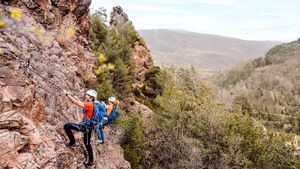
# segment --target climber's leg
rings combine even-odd
[[[86,163],[84,164],[88,165],[92,165],[94,161],[93,154],[93,152],[92,147],[90,142],[93,129],[87,129],[87,132],[84,133],[84,142],[88,155],[88,159]]]
[[[100,134],[102,142],[101,142],[103,145],[104,141],[104,130],[103,132],[104,127],[108,124],[108,119],[107,118],[105,119],[103,118],[100,124]]]
[[[69,141],[68,145],[71,146],[75,144],[75,140],[74,136],[72,132],[72,130],[79,131],[80,131],[80,130],[82,126],[79,124],[71,123],[67,123],[64,125],[64,129],[69,139]]]
[[[96,133],[98,139],[101,140],[100,129],[101,125],[100,127],[100,123],[98,123],[98,124],[94,126]]]
[[[104,143],[104,131],[103,133],[104,124],[102,121],[100,124],[100,137],[102,141],[101,143]]]

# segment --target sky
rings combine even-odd
[[[144,29],[179,29],[192,31],[200,33],[214,34],[244,39],[247,40],[260,40],[291,41],[300,38],[300,0],[92,0],[91,8],[94,10],[104,7],[109,15],[113,6],[121,5],[138,31],[139,30]]]

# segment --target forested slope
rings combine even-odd
[[[300,40],[276,46],[266,53],[266,56],[247,63],[243,65],[225,72],[217,77],[215,82],[220,86],[221,90],[219,90],[220,95],[225,102],[230,102],[234,106],[240,106],[245,111],[253,116],[263,120],[264,124],[272,128],[283,129],[287,132],[293,132],[299,134],[300,130],[299,126],[300,120]]]

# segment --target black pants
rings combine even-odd
[[[93,152],[92,147],[90,143],[92,131],[93,131],[91,127],[90,129],[85,126],[81,124],[70,123],[66,123],[64,126],[65,131],[70,141],[69,144],[71,145],[75,144],[75,139],[73,134],[72,131],[73,130],[77,131],[84,132],[84,137],[83,139],[89,158],[88,158],[91,163],[94,159],[93,156]]]

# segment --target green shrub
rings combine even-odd
[[[179,70],[181,71],[162,74],[164,79],[162,84],[163,88],[161,95],[157,97],[156,102],[158,106],[156,110],[155,122],[148,139],[150,140],[150,154],[145,163],[145,168],[295,168],[295,161],[291,147],[285,146],[285,138],[263,132],[260,127],[255,125],[252,119],[240,110],[229,112],[219,103],[215,100],[212,92],[206,83],[199,80],[193,71]],[[241,99],[240,103],[244,104],[245,100]],[[244,110],[248,111],[248,107]]]
[[[125,117],[121,122],[122,129],[123,127],[125,131],[125,139],[123,140],[121,145],[124,150],[124,154],[126,161],[127,159],[130,163],[132,168],[138,169],[142,168],[142,162],[144,154],[146,139],[143,132],[144,130],[143,123],[141,117],[137,114],[133,114],[133,115]]]
[[[247,113],[248,114],[252,113],[254,108],[253,107],[249,101],[249,97],[248,99],[246,96],[238,96],[234,98],[234,104],[238,110],[239,108],[243,113]]]
[[[115,63],[115,65],[117,65],[114,71],[112,76],[112,80],[113,88],[117,91],[120,98],[125,98],[129,95],[131,94],[132,90],[131,86],[132,78],[129,67],[124,64],[121,59],[117,59]]]
[[[158,77],[160,73],[160,68],[155,66],[152,66],[149,70],[145,75],[145,85],[142,89],[141,93],[148,98],[145,99],[151,99],[149,100],[155,99],[158,94],[161,94],[162,90],[160,85],[158,83]]]
[[[106,17],[107,17],[104,9],[102,8],[100,8],[100,9],[94,12],[89,15],[90,25],[89,35],[92,43],[92,49],[95,53],[98,52],[99,52],[101,44],[105,41],[108,29],[104,22],[106,21]]]
[[[131,61],[132,51],[130,45],[125,39],[118,31],[117,29],[113,28],[108,31],[106,39],[102,44],[101,46],[101,50],[100,51],[108,58],[108,62],[115,63],[118,58],[122,60],[126,66],[131,66]]]
[[[101,10],[90,15],[91,28],[90,29],[90,37],[92,42],[92,46],[93,50],[97,55],[99,61],[99,65],[96,71],[98,78],[97,90],[101,93],[101,99],[105,98],[112,94],[116,93],[120,98],[126,98],[131,92],[132,73],[131,66],[131,55],[132,57],[131,45],[127,41],[126,37],[121,34],[118,29],[113,28],[108,30],[104,23],[106,16]],[[129,23],[124,25],[124,30],[121,30],[123,34],[129,35],[133,34],[134,29],[132,25]]]
[[[123,36],[128,44],[130,44],[131,47],[134,47],[135,43],[136,42],[140,40],[140,38],[131,21],[127,21],[119,30],[120,32]]]
[[[111,83],[110,80],[106,80],[101,83],[97,84],[96,89],[96,90],[98,93],[98,98],[100,101],[104,101],[108,100],[109,97],[114,96],[115,96],[115,92]]]

